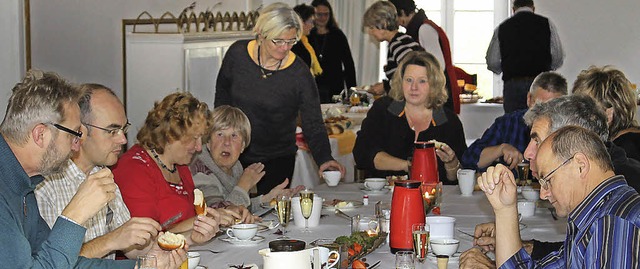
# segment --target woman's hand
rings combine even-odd
[[[455,161],[457,161],[457,157],[454,151],[447,144],[443,144],[440,148],[436,148],[436,151],[435,149],[436,154],[445,164],[452,163]]]
[[[245,168],[237,184],[241,188],[247,192],[257,184],[262,178],[265,174],[264,168],[264,164],[260,163],[254,163]]]
[[[240,217],[235,219],[234,222],[247,223],[253,223],[258,222],[262,220],[260,217],[253,215],[251,213],[247,208],[241,205],[231,205],[222,210],[227,210],[232,212],[240,216]]]
[[[159,269],[171,269],[178,268],[183,262],[187,260],[187,256],[188,246],[185,246],[185,248],[179,248],[175,250],[169,251],[165,251],[160,248],[156,242],[154,242],[151,248],[147,254],[151,255],[155,255],[157,258],[157,264]]]
[[[268,193],[262,196],[261,201],[263,203],[267,203],[281,195],[293,196],[300,192],[300,191],[305,189],[305,185],[300,185],[293,188],[287,189],[286,187],[289,183],[289,179],[287,178],[284,182],[280,184],[275,187]]]
[[[212,239],[216,235],[219,230],[219,222],[215,219],[219,219],[220,213],[219,215],[218,211],[212,208],[207,208],[207,216],[198,215],[194,221],[193,226],[193,230],[190,237],[191,237],[192,242],[199,244],[206,242]]]
[[[337,170],[341,172],[341,178],[344,178],[346,171],[345,167],[336,161],[335,160],[331,160],[324,163],[320,166],[318,171],[318,175],[322,178],[322,172],[326,170]]]
[[[379,82],[374,84],[369,87],[368,92],[374,95],[381,95],[385,93],[384,84],[381,82]]]

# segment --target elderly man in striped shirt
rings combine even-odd
[[[639,268],[640,259],[640,195],[626,183],[624,176],[616,176],[606,147],[598,135],[581,127],[567,126],[560,129],[545,139],[538,151],[536,161],[541,187],[540,197],[549,200],[561,217],[568,217],[567,236],[563,247],[540,260],[534,261],[522,246],[519,234],[517,212],[517,197],[515,181],[512,173],[503,165],[491,167],[477,180],[493,207],[496,218],[496,261],[500,268]]]

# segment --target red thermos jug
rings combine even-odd
[[[392,198],[391,209],[390,224],[389,245],[392,253],[399,251],[409,251],[413,250],[412,244],[413,240],[412,235],[412,224],[425,223],[425,214],[420,187],[421,182],[413,180],[406,181],[395,181],[395,185]]]
[[[412,159],[410,175],[410,179],[426,183],[439,183],[438,166],[435,151],[435,144],[432,142],[414,142],[414,151]]]

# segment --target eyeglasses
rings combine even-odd
[[[575,157],[575,155],[564,161],[564,162],[554,169],[548,174],[540,179],[538,179],[539,184],[540,182],[541,187],[545,189],[547,191],[550,185],[550,178],[555,172],[568,163]]]
[[[75,131],[59,124],[55,123],[49,123],[59,130],[63,131],[70,134],[74,136],[73,141],[73,143],[77,143],[82,136],[84,134],[80,131]]]
[[[328,12],[317,12],[315,13],[316,17],[327,17],[331,14]]]
[[[92,127],[104,131],[109,134],[109,135],[114,136],[121,134],[126,134],[131,124],[128,121],[123,127],[119,128],[106,128],[90,124],[86,123],[84,123],[84,125]]]
[[[273,44],[279,47],[281,47],[285,45],[289,46],[293,46],[298,43],[298,39],[294,38],[294,39],[287,40],[281,39],[272,39]]]

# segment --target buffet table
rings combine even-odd
[[[459,232],[458,229],[472,234],[476,224],[493,221],[493,213],[490,205],[485,196],[482,192],[476,191],[470,197],[461,196],[457,186],[444,186],[441,211],[444,216],[456,217],[455,230],[455,237],[460,240],[459,252],[472,247],[472,238]],[[274,234],[274,230],[268,230],[258,233],[266,239],[254,246],[236,246],[223,241],[218,238],[203,246],[195,246],[191,249],[206,249],[222,252],[215,254],[200,250],[201,256],[200,264],[212,269],[227,268],[231,265],[250,264],[256,264],[262,269],[263,258],[258,254],[258,250],[268,247],[269,242],[277,239],[279,235]],[[565,237],[566,220],[561,218],[555,222],[547,208],[536,208],[535,216],[521,220],[527,226],[521,230],[521,236],[525,239],[535,238],[545,241],[562,241]],[[334,239],[338,236],[350,234],[350,221],[335,215],[333,211],[323,210],[319,227],[310,227],[311,233],[302,233],[303,228],[297,227],[291,222],[287,228],[287,234],[290,238],[302,240],[308,243],[321,238],[329,238]],[[315,194],[327,200],[336,199],[361,201],[362,194],[360,182],[347,184],[341,183],[336,187],[329,187],[323,184],[314,188]],[[390,253],[389,246],[385,244],[366,257],[367,262],[371,264],[381,260],[380,269],[394,268],[395,257]],[[390,202],[392,194],[391,192],[381,195],[369,195],[369,205],[343,211],[352,216],[356,214],[367,215],[373,215],[376,201]],[[416,268],[437,268],[435,262],[428,259],[424,264],[416,263]],[[447,268],[458,268],[458,260],[452,257]],[[274,214],[264,218],[268,220],[276,219]]]

